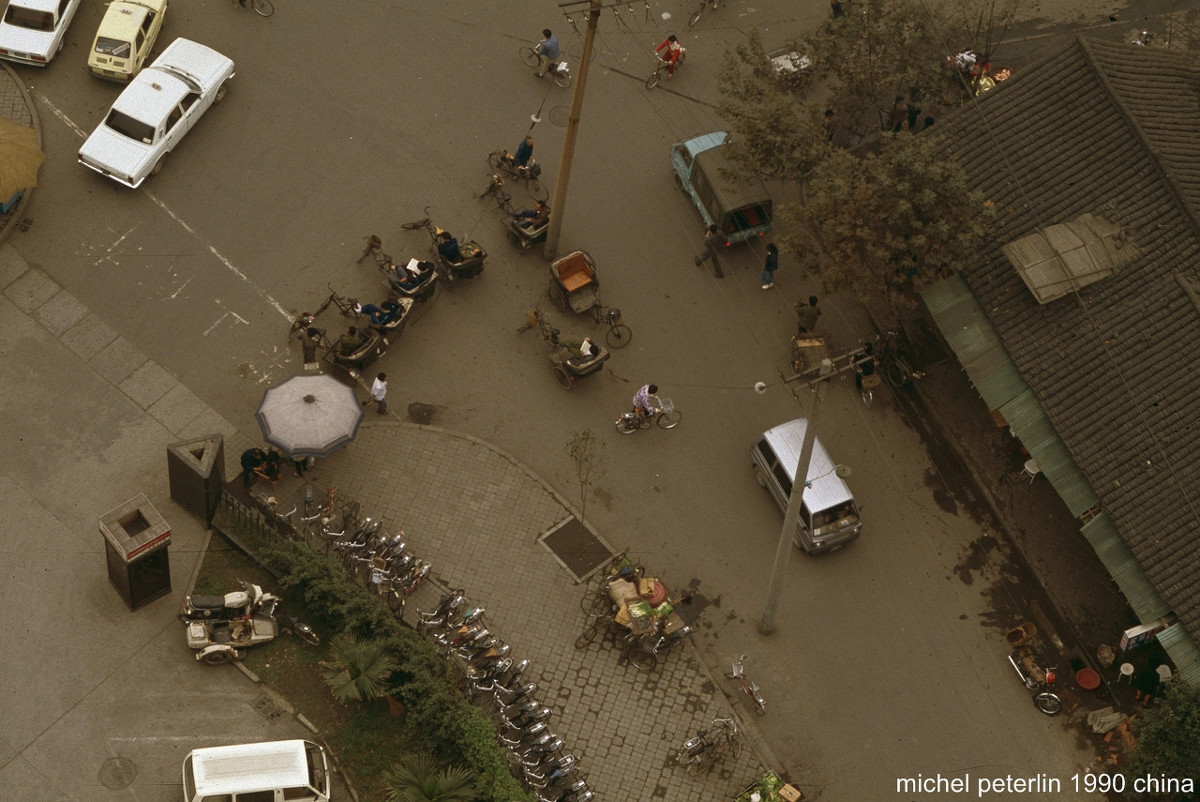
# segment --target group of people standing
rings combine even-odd
[[[694,261],[697,266],[701,266],[707,261],[711,263],[716,277],[723,278],[724,274],[721,266],[719,249],[724,242],[715,225],[708,225],[704,233],[705,251],[695,257]],[[798,300],[794,305],[799,333],[812,332],[822,312],[819,306],[819,299],[815,296],[809,296],[807,303]],[[779,264],[779,248],[773,243],[768,243],[766,247],[767,252],[759,277],[764,291],[774,288],[774,276]]]

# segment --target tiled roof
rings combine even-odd
[[[999,212],[994,239],[961,271],[1006,347],[1155,588],[1172,607],[1194,640],[1200,643],[1200,311],[1188,290],[1200,277],[1200,61],[1182,52],[1077,39],[1062,51],[1021,72],[947,120],[941,129],[948,146]],[[1007,242],[1089,212],[1119,224],[1136,248],[1136,257],[1107,278],[1040,305],[1000,249]]]

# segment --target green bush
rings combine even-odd
[[[458,688],[462,676],[439,654],[433,642],[401,624],[374,593],[347,579],[339,564],[301,544],[279,540],[261,545],[261,558],[278,577],[281,587],[301,594],[310,617],[324,623],[322,629],[385,644],[395,662],[389,694],[406,707],[406,716],[392,720],[405,729],[404,737],[419,751],[433,756],[444,764],[463,766],[478,778],[478,797],[485,802],[530,802],[530,798],[509,770],[506,750],[497,742],[494,724]]]

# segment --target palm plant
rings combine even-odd
[[[442,769],[431,756],[424,754],[410,754],[404,756],[383,775],[387,788],[387,802],[471,802],[475,797],[475,774],[464,768],[452,765]]]
[[[333,663],[320,663],[324,680],[335,697],[342,701],[359,701],[380,698],[388,693],[392,674],[397,668],[397,664],[388,652],[386,645],[377,641],[361,641],[342,633],[332,640],[331,646],[335,659]]]

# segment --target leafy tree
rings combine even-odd
[[[787,208],[783,218],[795,225],[784,241],[791,253],[814,255],[820,284],[825,292],[843,291],[866,301],[878,300],[897,304],[911,298],[913,293],[953,273],[955,267],[973,256],[994,220],[994,207],[970,187],[965,173],[957,163],[944,157],[938,137],[904,135],[884,139],[878,151],[857,156],[846,150],[835,150],[809,175],[803,202]]]
[[[730,123],[731,156],[743,177],[771,178],[800,185],[800,201],[778,207],[776,217],[795,226],[782,240],[785,248],[820,281],[823,291],[851,293],[862,301],[911,306],[913,293],[946,276],[978,250],[994,219],[993,206],[971,188],[962,166],[947,156],[933,131],[916,136],[905,130],[912,119],[921,115],[949,78],[943,34],[933,27],[939,12],[913,0],[863,0],[795,48],[812,56],[813,68],[796,93],[775,74],[757,32],[727,56],[721,76],[721,113]],[[970,16],[964,9],[960,21],[965,25]]]
[[[321,663],[323,678],[335,697],[342,701],[354,700],[359,701],[381,698],[388,693],[392,675],[398,663],[391,657],[387,643],[380,641],[360,641],[343,633],[332,639],[331,646],[335,659],[335,663]]]
[[[1193,787],[1180,793],[1144,794],[1137,798],[1174,802],[1195,799],[1197,777],[1195,773],[1200,764],[1200,689],[1176,680],[1166,685],[1157,705],[1133,722],[1133,731],[1139,746],[1133,754],[1127,776],[1135,776],[1178,778],[1190,777]]]
[[[391,769],[385,773],[385,781],[388,787],[387,802],[471,802],[475,797],[475,776],[471,771],[454,765],[442,769],[432,757],[422,754],[404,755]]]

